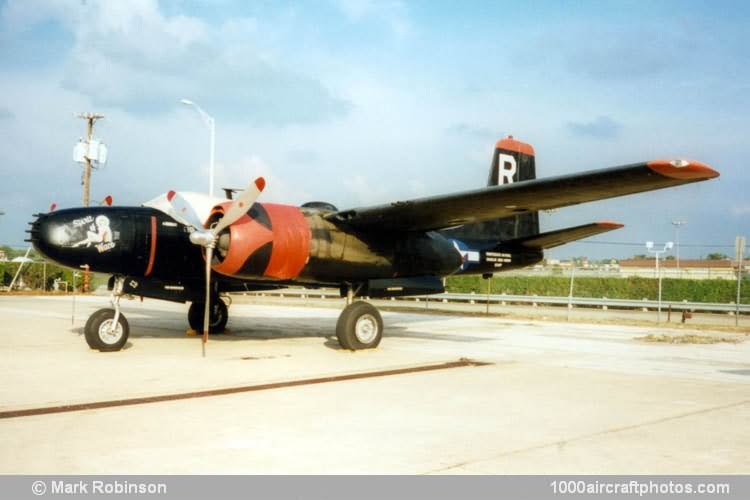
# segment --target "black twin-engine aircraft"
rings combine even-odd
[[[203,331],[204,354],[207,335],[224,331],[229,311],[221,296],[227,292],[264,290],[300,285],[307,287],[338,287],[348,302],[337,322],[336,333],[342,348],[353,350],[375,348],[381,340],[384,325],[376,307],[356,297],[379,298],[443,293],[443,276],[477,273],[489,278],[493,273],[529,266],[543,260],[543,250],[622,227],[615,222],[599,222],[539,233],[538,211],[707,180],[720,174],[702,163],[683,160],[659,160],[536,180],[534,149],[529,145],[509,137],[497,141],[486,187],[470,191],[344,210],[322,201],[296,206],[256,202],[266,183],[260,177],[234,199],[216,199],[203,194],[169,192],[137,207],[103,207],[66,209],[38,215],[30,230],[32,245],[49,260],[77,269],[85,265],[92,271],[111,274],[109,286],[113,294],[113,308],[100,309],[89,317],[84,330],[89,347],[103,351],[119,351],[127,341],[130,326],[120,310],[119,299],[125,294],[191,304],[187,321],[195,331]]]

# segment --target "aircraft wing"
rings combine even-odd
[[[359,229],[394,231],[434,230],[510,216],[526,212],[550,209],[701,181],[719,176],[718,172],[700,162],[681,160],[657,160],[568,175],[525,181],[446,195],[394,202],[390,204],[346,210],[328,214],[325,218]]]
[[[502,242],[506,245],[517,244],[526,248],[543,249],[553,248],[570,242],[586,238],[623,227],[623,225],[615,222],[602,221],[533,235],[526,237]]]

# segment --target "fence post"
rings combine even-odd
[[[567,321],[570,321],[571,314],[573,305],[572,304],[573,293],[574,283],[575,267],[575,263],[571,269],[571,273],[569,291],[568,302]]]

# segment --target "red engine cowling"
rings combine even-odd
[[[295,278],[300,274],[309,257],[311,233],[308,223],[298,207],[268,203],[255,203],[248,212],[228,228],[229,240],[223,233],[219,238],[213,270],[221,274],[242,278],[254,278],[263,277],[282,280]],[[226,210],[230,204],[226,203],[215,207],[212,211],[209,221],[216,218]]]

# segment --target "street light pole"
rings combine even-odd
[[[653,250],[654,243],[651,241],[646,242],[646,247],[649,252],[655,254],[656,260],[656,271],[658,279],[658,303],[657,324],[661,323],[662,295],[662,278],[660,270],[659,259],[660,254],[664,253],[673,247],[673,242],[667,242],[662,250]]]
[[[215,146],[215,119],[207,113],[199,106],[194,102],[188,99],[181,99],[180,103],[193,107],[199,114],[209,128],[210,138],[209,176],[209,195],[213,196],[214,190],[214,178]]]

